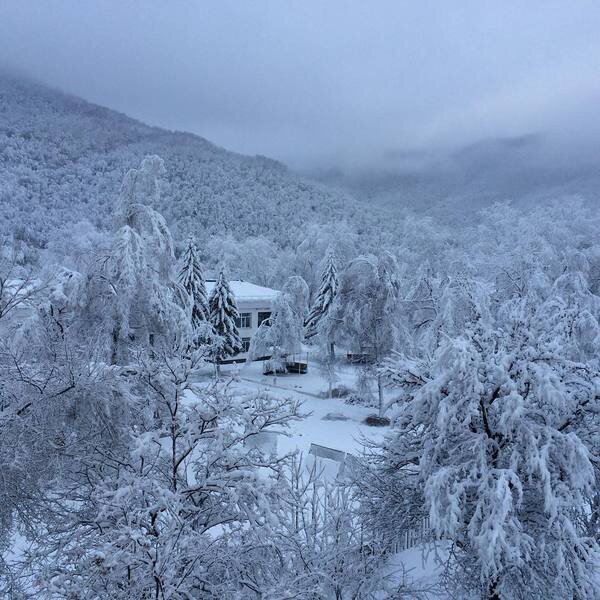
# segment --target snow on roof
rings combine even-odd
[[[248,303],[270,304],[277,296],[280,292],[276,290],[241,280],[231,280],[229,283],[233,294],[237,302]],[[215,280],[206,280],[206,285],[207,293],[210,294],[215,286]]]

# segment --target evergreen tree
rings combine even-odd
[[[216,359],[222,360],[235,355],[242,351],[243,346],[240,337],[236,321],[239,317],[236,302],[227,279],[225,275],[224,268],[221,268],[218,279],[210,295],[209,301],[210,321],[213,327],[215,334],[219,336],[220,340],[216,343]]]
[[[322,321],[328,314],[338,292],[339,284],[335,256],[332,248],[329,247],[323,271],[321,284],[305,324],[305,337],[309,339],[319,334]],[[333,353],[333,344],[330,345]]]
[[[190,297],[192,308],[191,322],[195,335],[197,343],[201,341],[205,336],[200,333],[200,330],[209,323],[210,316],[207,293],[201,265],[200,261],[197,254],[197,248],[192,238],[190,238],[186,249],[181,260],[181,268],[178,275],[179,284],[183,287]]]

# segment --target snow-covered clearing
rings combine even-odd
[[[372,427],[365,424],[364,419],[377,410],[363,406],[346,404],[343,398],[326,398],[327,383],[320,373],[318,363],[309,361],[309,369],[307,374],[286,374],[275,377],[263,375],[261,361],[221,366],[222,379],[230,388],[243,393],[259,390],[265,390],[272,394],[302,402],[302,412],[308,414],[305,418],[292,424],[287,436],[280,435],[277,441],[277,451],[281,454],[297,450],[305,456],[307,468],[312,465],[313,458],[309,454],[311,444],[316,444],[358,456],[363,450],[365,439],[377,440],[383,438],[389,427]],[[434,553],[424,553],[421,545],[397,553],[390,561],[389,567],[390,577],[400,577],[403,573],[421,589],[428,589],[437,579]],[[337,366],[338,385],[352,389],[356,388],[357,368],[353,365],[341,363]],[[331,460],[319,458],[319,468],[323,476],[334,479],[340,465]],[[441,599],[445,597],[438,594],[429,596]]]
[[[296,450],[308,455],[311,443],[354,454],[361,454],[365,437],[371,439],[380,439],[388,428],[368,427],[363,421],[374,409],[362,406],[346,404],[343,398],[325,398],[320,395],[327,393],[327,384],[320,374],[316,363],[309,363],[308,374],[286,374],[275,377],[262,375],[262,363],[258,361],[237,365],[227,365],[222,367],[223,379],[234,377],[234,382],[230,385],[233,389],[243,392],[258,390],[266,390],[270,393],[302,402],[302,412],[308,415],[302,420],[294,423],[290,429],[289,436],[279,436],[278,449],[280,453]],[[352,389],[355,387],[357,373],[356,368],[351,365],[342,365],[339,369],[338,378],[340,384]]]

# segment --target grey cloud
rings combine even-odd
[[[395,152],[413,153],[448,150],[485,138],[519,136],[538,131],[573,148],[600,138],[596,114],[600,95],[600,4],[596,2],[454,2],[348,1],[246,2],[20,1],[4,0],[0,6],[0,64],[153,124],[194,132],[235,151],[277,157],[296,166],[368,166]]]

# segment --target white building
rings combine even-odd
[[[240,317],[237,324],[244,348],[243,352],[234,357],[234,361],[246,361],[251,338],[257,331],[260,324],[271,316],[272,304],[278,295],[279,291],[239,280],[233,280],[229,283],[237,305]],[[216,280],[206,280],[206,287],[208,295],[212,292]]]
[[[260,324],[271,316],[272,303],[280,292],[276,290],[256,285],[245,281],[233,280],[229,282],[237,305],[240,317],[237,324],[243,345],[244,351],[233,358],[234,361],[246,361],[251,338],[257,331]],[[37,286],[43,287],[38,281],[26,282],[19,280],[12,280],[8,282],[4,282],[4,286],[0,285],[0,309],[4,303],[22,298],[23,301],[14,302],[16,306],[10,313],[11,318],[10,323],[21,322],[30,315],[33,310],[35,300],[39,298],[33,292]],[[215,280],[208,279],[206,283],[207,294],[210,295],[215,285]],[[52,293],[53,285],[46,286],[45,293]],[[2,319],[0,323],[6,324],[9,319]],[[61,279],[60,283],[65,283]]]

